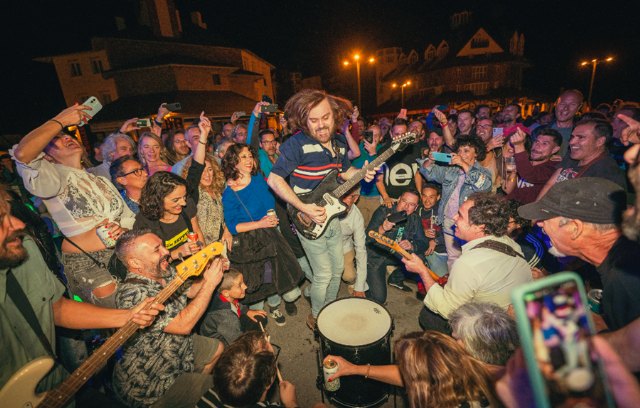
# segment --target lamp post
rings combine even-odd
[[[612,61],[614,57],[608,57],[605,59],[593,59],[590,61],[582,61],[580,64],[581,68],[590,64],[591,64],[592,68],[590,83],[588,97],[588,104],[591,108],[591,103],[594,81],[597,65],[600,63],[607,63]]]
[[[394,83],[392,84],[392,88],[396,89],[395,88],[399,87],[401,88],[401,108],[404,108],[404,91],[405,87],[410,86],[412,81],[408,80],[407,81],[400,85],[400,86],[396,83]]]
[[[356,66],[357,84],[357,93],[358,107],[362,110],[361,97],[361,92],[360,69],[360,62],[361,58],[360,54],[356,53],[352,57],[355,62]],[[348,60],[344,60],[343,65],[347,67],[352,63]],[[372,64],[376,61],[372,56],[368,60],[369,63]]]

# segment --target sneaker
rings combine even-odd
[[[404,285],[404,283],[389,282],[388,285],[401,290],[405,292],[410,292],[412,291],[408,286]]]
[[[285,304],[285,310],[288,316],[296,316],[298,311],[297,306],[294,302],[284,302]]]
[[[316,326],[316,318],[314,318],[312,314],[309,314],[306,321],[307,326],[312,330],[315,330]]]
[[[280,312],[278,308],[270,308],[270,310],[269,317],[274,320],[275,324],[278,326],[283,326],[286,324],[286,320],[284,315]]]

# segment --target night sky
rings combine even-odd
[[[414,47],[421,55],[428,42],[439,42],[453,12],[470,9],[491,35],[516,29],[526,34],[525,55],[534,66],[524,73],[524,87],[555,95],[562,88],[577,87],[587,93],[591,70],[578,67],[581,60],[610,55],[616,57],[613,64],[598,66],[594,90],[593,103],[610,102],[615,99],[640,100],[640,32],[637,13],[628,7],[635,2],[517,1],[450,1],[445,3],[430,1],[309,1],[269,2],[233,1],[227,5],[221,0],[176,0],[177,7],[187,16],[189,10],[200,10],[216,44],[244,47],[254,52],[279,68],[302,71],[304,76],[324,74],[339,70],[341,58],[356,49],[372,52],[381,47],[401,45],[407,52]],[[32,58],[88,49],[91,35],[106,35],[114,30],[113,15],[120,15],[131,21],[134,17],[136,0],[88,1],[69,0],[53,2],[40,0],[5,3],[2,31],[6,52],[2,61],[2,87],[5,99],[1,112],[0,133],[23,133],[65,108],[53,65],[33,62]]]

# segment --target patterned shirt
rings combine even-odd
[[[165,310],[159,315],[151,326],[140,330],[126,343],[122,359],[116,363],[114,374],[114,388],[119,397],[130,407],[139,407],[152,405],[169,389],[181,374],[194,371],[193,335],[185,336],[166,333],[164,329],[171,321],[187,304],[186,290],[189,285],[182,285],[165,304]],[[134,307],[147,297],[157,296],[164,287],[160,283],[140,275],[128,273],[124,282],[119,285],[116,300],[117,307],[124,309]],[[172,269],[170,277],[166,278],[167,283],[175,277],[175,270]]]
[[[290,184],[293,190],[297,194],[308,192],[315,188],[330,171],[337,169],[339,173],[348,170],[351,165],[347,156],[347,145],[345,137],[340,134],[334,134],[332,144],[338,152],[337,156],[332,154],[329,150],[313,138],[300,131],[288,139],[280,148],[280,156],[271,171],[283,178],[290,177]]]

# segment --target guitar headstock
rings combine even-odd
[[[395,240],[393,240],[371,229],[368,233],[369,237],[373,238],[375,240],[380,244],[388,247],[398,252],[402,252],[404,251]]]
[[[223,253],[224,249],[224,245],[220,242],[213,242],[179,264],[176,268],[177,274],[184,280],[192,276],[199,276],[211,259]]]
[[[402,134],[395,137],[392,136],[392,143],[391,148],[395,149],[396,150],[401,147],[415,142],[417,137],[417,134],[412,132],[406,132]]]

